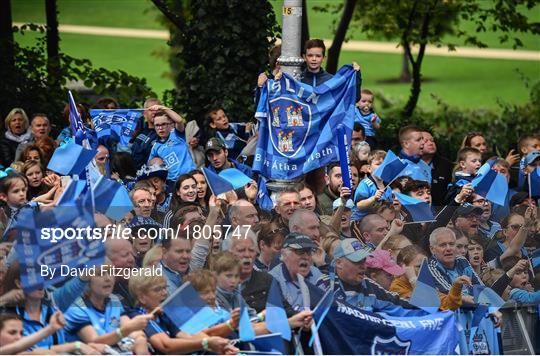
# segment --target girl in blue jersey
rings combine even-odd
[[[109,272],[110,266],[96,266],[96,276],[90,278],[87,290],[72,305],[65,313],[66,323],[66,331],[69,339],[78,340],[88,343],[98,343],[110,345],[123,351],[130,351],[136,354],[148,354],[146,338],[142,330],[153,316],[149,314],[137,315],[131,319],[124,314],[124,309],[118,297],[112,293],[114,287],[115,279]]]

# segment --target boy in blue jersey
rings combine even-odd
[[[189,151],[189,148],[184,140],[182,131],[184,127],[184,121],[181,116],[169,109],[158,111],[154,119],[154,125],[158,138],[154,144],[148,158],[148,162],[157,157],[161,158],[166,164],[168,171],[167,180],[174,180],[182,174],[187,173],[196,168]]]
[[[371,149],[375,149],[376,147],[375,131],[379,129],[381,121],[377,114],[373,110],[374,94],[370,90],[365,89],[361,90],[361,95],[360,100],[356,104],[357,107],[355,111],[355,123],[358,122],[364,127],[365,131],[365,140],[370,145]]]
[[[224,142],[228,151],[230,156],[235,159],[239,156],[242,150],[246,145],[251,136],[251,132],[253,128],[253,124],[251,123],[242,124],[236,123],[230,123],[227,116],[222,108],[215,108],[208,111],[206,119],[211,129],[209,136],[213,136],[218,138]]]
[[[387,152],[376,150],[371,152],[368,159],[369,169],[369,175],[359,183],[354,196],[354,208],[353,206],[351,221],[358,221],[368,214],[369,214],[369,210],[377,201],[384,200],[392,201],[392,190],[388,185],[385,189],[384,183],[381,179],[372,175],[382,163]]]

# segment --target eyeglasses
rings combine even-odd
[[[306,255],[311,255],[313,253],[312,249],[293,249],[294,253],[299,256]]]
[[[516,230],[515,231],[520,229],[523,225],[524,224],[514,224],[509,226],[512,230]]]
[[[489,202],[485,199],[477,199],[479,200],[475,200],[474,199],[473,204],[480,205],[487,205],[488,203]]]

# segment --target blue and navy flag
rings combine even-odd
[[[258,336],[253,340],[249,342],[254,346],[255,350],[241,351],[240,350],[240,354],[270,354],[286,354],[285,346],[280,334],[274,333],[275,334],[270,334]]]
[[[90,110],[90,115],[94,124],[95,130],[99,139],[107,139],[110,137],[121,145],[127,147],[136,128],[138,119],[142,116],[143,110],[141,109],[117,109],[113,110],[95,109]]]
[[[262,177],[259,177],[258,187],[258,191],[256,199],[256,202],[261,209],[265,211],[272,211],[274,204],[267,189],[266,182],[265,178],[261,176]]]
[[[313,318],[315,322],[315,331],[312,335],[309,342],[309,346],[311,347],[315,340],[315,335],[317,335],[320,328],[325,318],[333,304],[334,300],[334,290],[330,289],[332,290],[328,290],[318,303],[313,311]]]
[[[85,189],[87,185],[85,180],[78,180],[72,179],[64,190],[62,194],[55,205],[60,206],[76,206],[77,200],[81,195]]]
[[[252,179],[239,170],[235,168],[227,168],[229,169],[222,170],[219,174],[220,177],[226,180],[233,185],[233,189],[238,189],[243,187],[253,181]]]
[[[422,222],[433,221],[434,217],[433,213],[429,204],[422,200],[403,194],[398,192],[394,192],[396,197],[403,206],[410,214],[414,222]]]
[[[260,121],[259,138],[252,169],[267,178],[276,179],[291,179],[338,160],[337,137],[335,131],[338,124],[343,124],[348,142],[350,142],[354,120],[356,76],[352,66],[348,65],[341,68],[332,79],[315,88],[297,81],[285,73],[280,80],[268,80],[262,90],[256,116]]]
[[[75,142],[81,145],[85,145],[85,140],[88,145],[87,148],[90,148],[89,145],[85,127],[81,117],[79,113],[71,91],[68,91],[69,115],[70,126],[72,135],[75,140]]]
[[[87,149],[71,140],[71,141],[57,148],[54,153],[47,167],[47,169],[51,170],[61,175],[80,175],[85,172],[87,167],[97,153],[97,151],[92,149]]]
[[[529,175],[529,183],[530,195],[531,197],[535,197],[540,196],[540,167],[536,167]]]
[[[209,327],[214,325],[222,320],[222,316],[217,313],[211,308],[201,298],[189,281],[180,287],[163,302],[161,307],[164,312],[175,324],[181,330],[189,334],[195,334]]]
[[[105,252],[103,240],[93,235],[89,230],[95,227],[93,212],[90,205],[85,204],[88,200],[81,196],[75,206],[58,206],[52,209],[42,210],[29,206],[23,207],[14,219],[9,228],[10,232],[14,232],[17,237],[15,247],[19,258],[21,269],[21,282],[26,292],[56,284],[70,277],[69,272],[73,269],[86,268],[101,264],[104,260]]]
[[[487,162],[478,170],[477,175],[472,181],[472,185],[476,194],[478,194],[484,197],[491,202],[498,205],[504,206],[507,193],[508,193],[508,181],[505,177],[492,169],[495,160],[492,160]]]
[[[267,297],[266,309],[266,328],[273,333],[280,333],[283,338],[289,341],[291,340],[291,331],[286,313],[283,306],[282,296],[281,295],[279,286],[276,280],[272,279],[271,287]]]
[[[133,205],[126,188],[122,184],[102,176],[93,187],[94,192],[95,206],[96,211],[104,214],[108,217],[114,220],[120,220],[129,212],[133,209]]]
[[[213,195],[217,196],[220,194],[228,192],[235,189],[233,185],[228,181],[217,174],[211,170],[206,168],[207,167],[202,167],[202,171],[211,190]]]
[[[414,290],[413,291],[410,299],[410,303],[430,313],[434,313],[439,309],[440,301],[433,277],[428,268],[427,259],[425,259],[421,266]]]
[[[403,161],[390,150],[389,149],[382,163],[375,171],[373,175],[380,178],[385,183],[389,184],[395,180],[403,171],[407,166]]]

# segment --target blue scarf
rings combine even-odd
[[[399,157],[402,158],[406,159],[416,164],[421,160],[421,157],[415,156],[410,156],[404,153],[402,149],[399,154]]]

